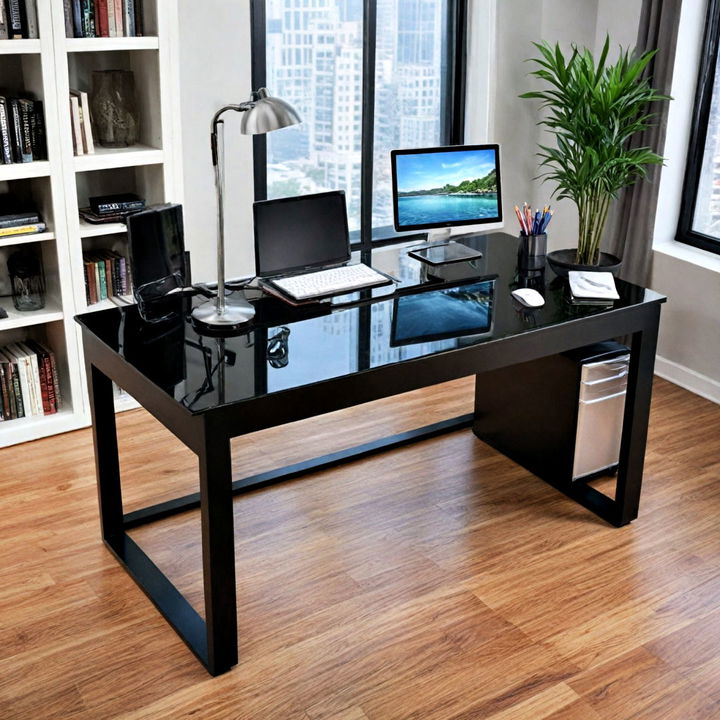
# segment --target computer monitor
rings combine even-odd
[[[311,270],[341,264],[350,260],[350,245],[345,195],[342,190],[301,196],[287,197],[255,202],[253,206],[254,221],[256,277],[267,277],[305,269]]]
[[[472,335],[491,334],[492,328],[495,279],[490,278],[479,281],[462,283],[455,286],[415,293],[395,298],[391,331],[391,347]]]
[[[451,227],[502,222],[502,212],[499,149],[497,144],[393,150],[391,155],[394,225],[397,232]]]

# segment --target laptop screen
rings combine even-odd
[[[350,259],[350,249],[345,194],[341,190],[323,193],[255,202],[253,206],[254,220],[256,275],[262,277],[286,274],[293,271],[320,269],[327,266],[340,264]]]

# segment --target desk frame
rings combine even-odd
[[[620,527],[637,518],[641,488],[661,299],[601,313],[462,348],[410,360],[214,408],[195,415],[154,384],[83,325],[83,336],[92,418],[102,538],[108,548],[212,675],[224,673],[238,662],[233,496],[251,487],[266,485],[472,425],[474,415],[467,415],[254,476],[232,481],[230,438],[499,368],[544,357],[620,336],[630,336],[631,356],[615,497],[614,501],[585,483],[544,477],[551,485],[613,525]],[[199,457],[199,492],[125,514],[123,508],[112,382],[116,382]],[[204,620],[128,534],[129,529],[194,508],[200,508],[205,615]]]

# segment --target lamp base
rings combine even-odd
[[[215,300],[210,300],[195,308],[191,315],[194,322],[206,327],[210,331],[216,334],[227,334],[241,329],[254,318],[256,312],[254,307],[246,301],[241,304],[226,305],[222,313],[218,312]]]

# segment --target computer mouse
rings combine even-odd
[[[545,302],[543,296],[537,291],[531,288],[519,288],[512,291],[511,294],[518,302],[527,307],[534,308],[541,307]]]

